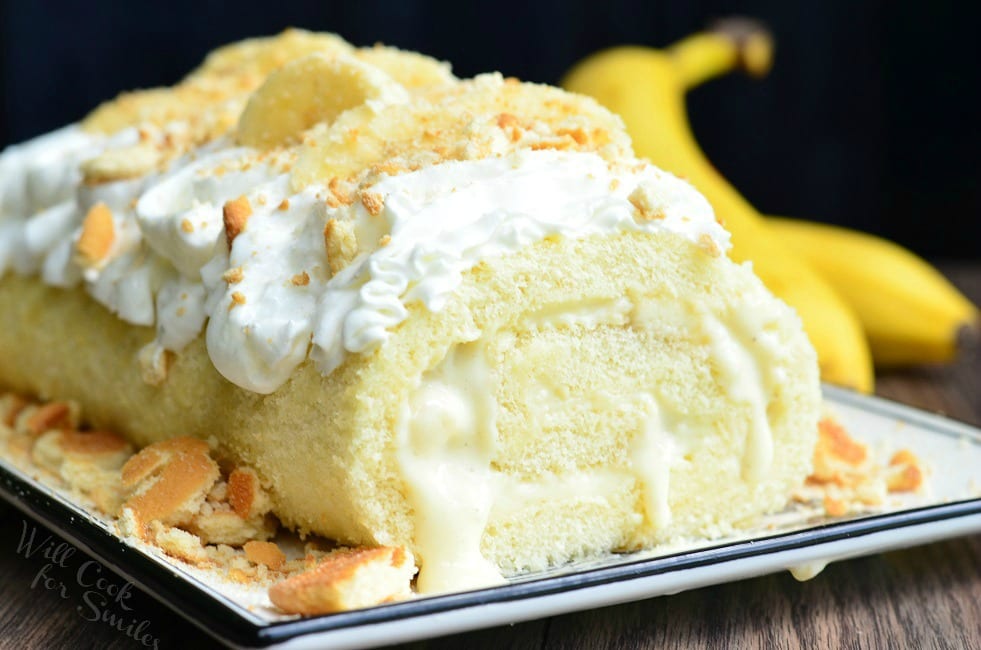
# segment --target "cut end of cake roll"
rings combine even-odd
[[[720,537],[786,505],[788,493],[809,474],[819,406],[815,356],[793,311],[771,296],[749,269],[668,234],[652,238],[630,235],[544,243],[473,270],[456,300],[438,314],[409,319],[363,374],[353,414],[352,456],[358,464],[347,471],[356,519],[371,539],[410,545],[421,562],[418,584],[421,592],[494,582],[493,567],[506,576],[615,550],[633,550],[675,540]]]

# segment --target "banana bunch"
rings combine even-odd
[[[737,261],[752,260],[755,271],[772,291],[796,309],[817,352],[823,380],[869,393],[873,386],[872,358],[879,365],[948,361],[956,355],[957,343],[977,320],[978,310],[929,265],[894,244],[849,230],[787,220],[768,219],[759,213],[713,167],[698,146],[688,123],[683,96],[688,89],[737,67],[756,77],[767,73],[772,60],[772,40],[756,23],[739,19],[720,22],[715,30],[691,36],[662,51],[643,47],[620,47],[595,54],[574,67],[562,82],[567,89],[591,95],[623,118],[639,155],[687,179],[704,194],[732,234],[731,256]]]
[[[856,314],[820,276],[775,236],[761,215],[715,169],[698,146],[688,123],[684,97],[686,90],[739,64],[755,75],[766,73],[770,60],[770,41],[763,31],[739,28],[696,34],[665,50],[642,47],[621,47],[597,53],[576,65],[562,82],[568,90],[590,95],[623,118],[638,153],[658,166],[689,180],[708,200],[732,236],[731,258],[739,262],[751,260],[755,271],[771,291],[795,308],[817,353],[823,380],[869,393],[873,386],[873,369],[868,345]]]
[[[885,367],[924,363],[942,363],[954,360],[960,347],[977,339],[978,309],[941,274],[922,259],[896,244],[875,236],[839,227],[793,219],[770,217],[768,223],[782,241],[811,264],[855,310],[867,335],[875,365]]]

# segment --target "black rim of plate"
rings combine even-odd
[[[802,548],[981,513],[981,498],[971,499],[830,523],[766,537],[727,543],[645,559],[631,560],[626,555],[623,562],[468,592],[423,598],[323,616],[260,624],[243,616],[231,601],[188,584],[187,578],[125,543],[120,538],[60,501],[48,488],[26,481],[0,464],[0,495],[96,558],[207,633],[239,646],[264,647],[302,636],[424,616],[489,604],[517,601],[734,561],[786,550]],[[979,430],[879,398],[872,398],[825,386],[825,395],[834,401],[888,417],[897,417],[940,434],[959,437],[967,434],[980,441]]]

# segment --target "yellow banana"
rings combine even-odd
[[[882,366],[951,361],[957,354],[959,342],[977,334],[978,309],[941,274],[923,260],[901,246],[875,236],[835,226],[782,218],[770,217],[769,224],[779,237],[823,275],[854,308],[867,333],[875,363]]]
[[[647,157],[656,165],[684,177],[706,196],[732,235],[731,257],[737,261],[751,260],[758,275],[772,291],[796,309],[818,354],[823,380],[869,392],[874,382],[868,345],[855,313],[811,267],[797,257],[771,232],[761,215],[717,172],[699,148],[688,123],[684,99],[685,90],[737,65],[759,74],[767,71],[772,48],[765,31],[743,27],[693,35],[664,51],[643,47],[622,47],[600,52],[574,66],[562,83],[569,90],[590,95],[623,118],[638,154]]]

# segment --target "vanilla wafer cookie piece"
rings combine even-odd
[[[326,614],[371,606],[408,597],[411,593],[410,582],[416,571],[412,555],[404,548],[383,546],[371,548],[365,547],[339,550],[323,560],[312,569],[286,579],[270,588],[269,597],[275,605],[286,613],[306,615]]]

